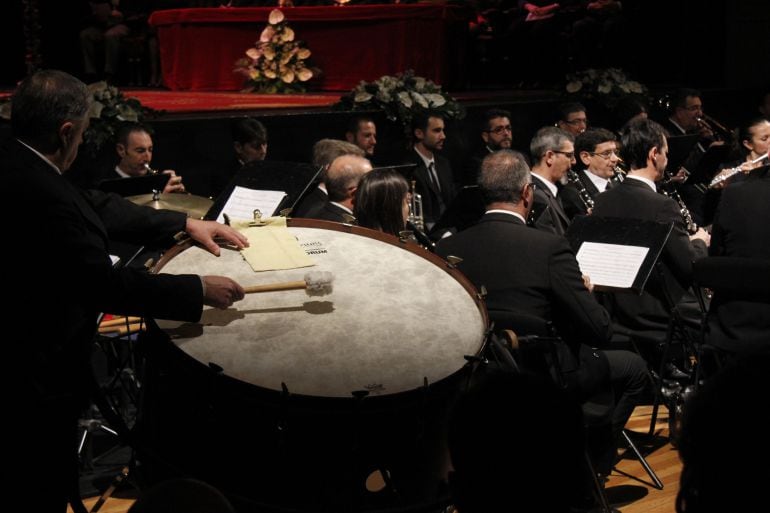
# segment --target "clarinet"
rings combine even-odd
[[[697,224],[693,221],[692,215],[676,189],[669,181],[665,186],[662,186],[660,190],[661,194],[674,200],[678,205],[680,214],[685,224],[687,230],[689,234],[694,234],[697,232],[698,228]]]
[[[577,173],[570,168],[567,172],[567,176],[568,182],[572,183],[577,189],[581,200],[586,210],[587,211],[594,208],[594,201],[593,199],[585,188]]]

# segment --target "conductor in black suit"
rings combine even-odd
[[[621,141],[623,159],[630,166],[625,181],[597,197],[593,213],[594,216],[635,219],[665,223],[673,223],[673,228],[662,254],[664,282],[673,303],[693,303],[692,296],[686,293],[692,283],[692,264],[694,260],[706,256],[710,235],[701,228],[693,236],[688,233],[678,205],[674,200],[657,193],[655,182],[661,179],[668,161],[668,148],[665,129],[653,120],[642,119],[629,123],[623,130]],[[633,330],[665,332],[670,316],[670,307],[660,281],[654,276],[642,295],[630,294],[616,294],[618,323]],[[682,304],[682,314],[693,322],[697,322],[696,312],[687,305]]]
[[[499,151],[483,159],[479,182],[488,210],[477,225],[438,242],[436,252],[443,257],[451,255],[463,258],[457,267],[478,287],[484,286],[487,291],[486,301],[492,318],[505,319],[507,314],[522,314],[553,323],[570,347],[571,362],[563,362],[569,389],[582,401],[606,388],[609,376],[617,401],[612,416],[613,432],[619,435],[645,387],[646,379],[645,363],[636,355],[626,351],[599,351],[591,347],[607,347],[612,331],[609,315],[588,290],[570,246],[565,238],[527,227],[524,221],[533,202],[531,174],[523,156],[519,152]]]
[[[414,174],[416,192],[421,195],[425,226],[429,232],[444,213],[456,195],[456,191],[453,174],[449,161],[435,152],[442,151],[446,137],[444,120],[440,113],[429,111],[415,115],[412,122],[412,132],[414,139],[413,150],[407,159],[417,164]],[[440,238],[442,234],[434,234]]]
[[[597,196],[612,186],[610,180],[620,159],[615,135],[608,130],[601,128],[591,128],[580,134],[575,138],[576,169],[574,169],[578,182],[571,181],[560,190],[560,195],[565,212],[571,221],[576,215],[587,215],[591,205],[583,198],[584,193],[594,202]]]
[[[27,333],[7,343],[5,357],[9,364],[4,374],[3,405],[20,420],[6,459],[12,469],[5,481],[8,488],[34,501],[35,512],[64,512],[67,500],[76,500],[78,476],[76,436],[78,414],[88,404],[91,349],[99,311],[197,322],[204,304],[225,309],[244,295],[242,287],[227,277],[211,276],[151,274],[129,268],[115,269],[109,257],[108,239],[113,238],[168,247],[174,243],[173,235],[183,230],[213,253],[220,254],[213,237],[222,238],[240,248],[247,244],[245,238],[224,225],[185,218],[184,214],[137,206],[115,195],[77,189],[62,176],[74,161],[89,121],[90,93],[82,82],[60,71],[41,71],[24,80],[13,96],[11,117],[12,137],[1,150],[0,183],[4,191],[24,191],[25,194],[9,195],[2,204],[2,218],[9,220],[4,231],[8,241],[28,252],[3,252],[3,266],[8,271],[4,281],[8,297],[4,315]]]

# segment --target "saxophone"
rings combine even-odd
[[[578,173],[577,173],[570,168],[567,172],[567,178],[568,182],[573,184],[576,188],[578,190],[579,196],[586,210],[587,211],[594,208],[594,201],[586,189],[579,177]]]

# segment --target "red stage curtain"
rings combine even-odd
[[[421,5],[375,5],[332,7],[299,7],[282,9],[297,37],[305,41],[312,52],[312,62],[323,70],[323,75],[310,86],[320,90],[342,91],[352,89],[361,80],[371,81],[383,75],[413,69],[417,74],[451,87],[462,69],[467,25],[466,10],[455,6]],[[151,15],[150,24],[158,28],[161,63],[165,85],[173,90],[239,90],[243,85],[243,77],[233,72],[234,64],[259,37],[273,8],[206,8],[157,11]]]

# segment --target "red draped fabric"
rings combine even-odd
[[[467,21],[463,8],[437,4],[421,5],[374,5],[331,7],[299,7],[282,9],[297,38],[305,41],[312,52],[312,62],[323,71],[323,75],[310,86],[324,90],[349,90],[362,80],[370,81],[386,74],[394,74],[411,68],[418,74],[447,86],[456,79],[462,69]],[[165,10],[153,13],[149,23],[158,29],[161,64],[165,85],[173,90],[239,90],[243,85],[243,76],[233,72],[234,64],[259,37],[273,7],[263,8],[208,8]]]

